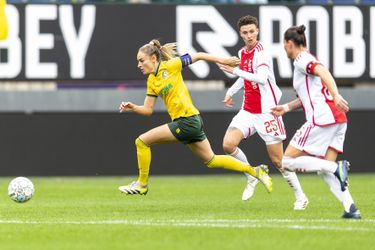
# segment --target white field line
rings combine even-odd
[[[149,226],[162,226],[185,227],[200,227],[223,228],[268,228],[283,229],[306,230],[338,231],[375,231],[374,219],[353,220],[331,219],[252,219],[183,219],[179,220],[175,219],[158,220],[154,220],[114,220],[70,221],[46,221],[0,220],[0,224],[22,224],[55,225],[117,225]],[[343,222],[344,220],[349,225],[341,226],[332,225],[332,223]],[[368,226],[370,223],[370,227],[364,227],[364,223]]]

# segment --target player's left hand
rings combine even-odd
[[[278,105],[276,106],[272,108],[271,107],[271,111],[272,115],[277,116],[281,116],[285,114],[285,110],[283,106],[282,105]]]
[[[338,109],[344,112],[348,112],[349,110],[349,105],[347,101],[339,94],[338,94],[333,97],[335,105]]]
[[[221,70],[228,73],[233,74],[234,67],[227,65],[221,64],[217,64]]]

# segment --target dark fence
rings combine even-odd
[[[0,176],[17,176],[21,175],[34,176],[64,175],[68,176],[79,175],[137,175],[136,153],[134,143],[138,135],[158,125],[168,122],[170,117],[165,113],[156,113],[150,117],[142,117],[134,114],[96,113],[37,113],[33,114],[9,113],[1,113],[0,118]],[[374,136],[372,124],[375,124],[375,111],[354,111],[349,114],[350,122],[345,145],[345,158],[352,162],[352,172],[369,172],[374,170],[372,155]],[[224,170],[212,170],[207,168],[183,145],[179,143],[170,145],[158,145],[152,148],[152,159],[151,174],[195,174],[228,173]],[[223,136],[228,125],[235,113],[221,112],[202,113],[207,134],[216,153],[223,153],[221,146]],[[270,163],[264,144],[257,135],[241,143],[243,150],[252,164]],[[303,123],[304,118],[301,112],[287,114],[284,119],[287,128],[288,142],[296,129]],[[275,168],[271,168],[272,172],[276,172]]]

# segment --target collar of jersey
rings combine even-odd
[[[249,50],[248,50],[246,46],[245,47],[245,53],[249,54],[250,53],[254,50],[259,43],[259,41],[257,41],[257,42],[254,46],[254,47]]]
[[[154,74],[156,77],[161,63],[161,61],[159,61],[155,72]]]

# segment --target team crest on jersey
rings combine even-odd
[[[162,73],[162,78],[165,79],[169,76],[168,75],[166,71],[164,70]]]

